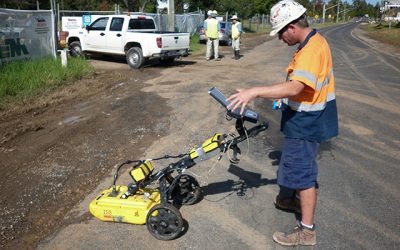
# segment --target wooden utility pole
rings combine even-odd
[[[346,4],[344,1],[343,10],[343,20],[345,23],[346,19],[345,15],[346,11]]]
[[[337,8],[337,16],[336,23],[338,23],[339,19],[339,9],[340,1],[338,1]]]

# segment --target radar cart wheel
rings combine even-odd
[[[183,174],[178,178],[176,183],[171,193],[171,197],[175,204],[176,203],[182,205],[191,205],[196,203],[200,200],[201,196],[201,188],[199,184],[195,178],[189,175],[185,174]]]
[[[182,231],[183,225],[183,220],[181,214],[177,208],[170,204],[162,205],[163,204],[158,204],[151,208],[147,216],[146,221],[146,225],[149,232],[156,238],[160,240],[165,240],[163,241],[175,239]]]

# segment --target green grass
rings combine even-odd
[[[369,36],[374,39],[382,42],[385,43],[393,45],[397,47],[400,47],[400,23],[396,24],[392,23],[389,27],[389,23],[385,23],[383,22],[379,24],[367,24],[359,26],[364,30],[367,31]]]
[[[78,79],[85,75],[92,73],[93,70],[89,63],[83,59],[77,58],[68,58],[68,67],[62,67],[60,58],[55,59],[52,57],[33,60],[17,61],[12,62],[0,66],[0,108],[6,104],[19,101],[25,98],[30,97],[55,88],[62,85],[67,84],[72,80]]]
[[[191,37],[190,46],[190,53],[193,55],[198,55],[203,53],[204,51],[204,45],[200,44],[199,39],[199,34],[197,33]]]

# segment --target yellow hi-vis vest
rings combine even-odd
[[[218,20],[211,18],[206,20],[207,24],[207,26],[205,32],[205,33],[208,38],[212,38],[215,39],[219,37],[218,30]]]
[[[235,40],[240,37],[240,33],[237,27],[239,24],[239,22],[236,22],[236,23],[232,25],[232,33],[231,35],[234,40]]]

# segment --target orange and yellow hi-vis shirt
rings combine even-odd
[[[313,141],[321,141],[326,140],[338,135],[338,119],[335,94],[335,84],[333,72],[333,66],[331,54],[329,46],[326,40],[314,29],[296,51],[287,69],[287,80],[296,80],[306,85],[302,92],[295,96],[283,99],[283,107],[281,125],[281,129],[286,137],[293,138],[305,139]]]

